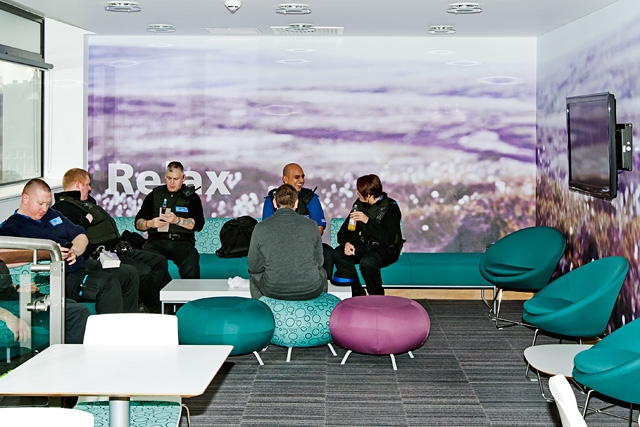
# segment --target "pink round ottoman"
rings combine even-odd
[[[348,351],[340,364],[344,364],[351,352],[381,355],[390,355],[392,361],[393,369],[397,370],[394,354],[407,353],[413,358],[411,351],[420,347],[425,343],[430,331],[430,319],[425,309],[418,303],[410,299],[402,297],[379,295],[353,297],[343,300],[336,305],[330,317],[330,333],[335,343]]]

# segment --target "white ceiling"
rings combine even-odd
[[[224,0],[138,0],[143,11],[129,14],[104,11],[107,0],[2,0],[46,17],[70,24],[101,35],[149,35],[145,28],[150,24],[173,24],[176,29],[175,35],[210,35],[204,28],[236,29],[241,28],[257,29],[261,35],[273,36],[271,27],[300,22],[310,23],[322,27],[344,27],[344,36],[374,36],[433,37],[426,32],[429,25],[453,25],[458,33],[446,37],[537,37],[614,3],[619,0],[479,0],[484,13],[469,15],[455,15],[445,12],[452,0],[329,0],[289,1],[309,4],[312,10],[310,15],[297,16],[275,14],[275,7],[284,0],[242,0],[242,7],[233,15],[224,6]]]

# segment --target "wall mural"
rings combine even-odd
[[[508,232],[535,224],[535,86],[535,39],[357,38],[257,37],[128,38],[88,36],[88,165],[93,177],[93,196],[115,216],[134,216],[147,192],[164,181],[164,164],[179,159],[189,171],[189,182],[199,185],[207,217],[260,216],[267,189],[280,185],[282,167],[289,162],[298,162],[306,172],[307,187],[316,189],[328,218],[345,216],[356,197],[355,178],[372,172],[380,175],[386,192],[401,204],[406,251],[484,251],[485,246]]]
[[[640,63],[640,29],[631,24],[640,18],[637,10],[631,11],[620,6],[629,25],[620,20],[621,15],[613,9],[594,15],[593,20],[599,24],[611,22],[611,26],[582,24],[590,28],[603,28],[590,34],[591,39],[585,39],[584,27],[568,26],[549,35],[539,42],[543,56],[538,56],[538,101],[537,162],[538,166],[537,191],[537,224],[554,226],[563,231],[567,237],[568,246],[565,258],[561,261],[559,273],[565,273],[598,258],[614,255],[624,256],[630,263],[630,269],[609,324],[610,331],[638,317],[640,310],[638,284],[640,273],[638,258],[640,227],[638,216],[640,189],[640,166],[637,148],[640,143],[637,130],[640,125],[640,115],[637,107],[640,103],[640,94],[637,83],[637,70]],[[635,136],[634,167],[633,172],[621,172],[618,176],[618,196],[612,202],[569,191],[568,186],[567,135],[565,113],[566,97],[611,91],[617,99],[617,123],[633,123]]]

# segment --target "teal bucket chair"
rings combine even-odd
[[[532,345],[535,345],[538,333],[542,331],[555,335],[580,339],[598,337],[604,334],[614,306],[629,268],[629,263],[625,258],[618,256],[612,256],[599,259],[579,267],[556,279],[523,304],[523,322],[536,328]]]
[[[640,388],[638,384],[640,377],[640,319],[636,319],[611,333],[589,349],[577,354],[574,359],[573,380],[589,389],[583,411],[583,416],[586,415],[591,395],[594,391],[605,396],[630,404],[629,425],[631,427],[633,404],[640,405]]]
[[[479,267],[481,275],[488,281],[496,286],[498,291],[494,298],[493,307],[497,307],[494,314],[493,308],[491,314],[495,316],[496,328],[500,329],[507,325],[499,326],[499,320],[511,325],[520,324],[520,322],[500,318],[500,307],[502,299],[503,290],[536,292],[545,287],[548,283],[560,259],[564,253],[566,245],[566,240],[563,234],[555,228],[544,226],[533,226],[516,231],[498,240],[487,249],[480,260]]]

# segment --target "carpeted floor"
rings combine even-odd
[[[192,426],[199,426],[560,426],[555,404],[546,402],[541,396],[538,384],[525,378],[524,349],[531,344],[533,331],[519,326],[497,330],[489,319],[487,307],[480,301],[466,301],[420,300],[431,318],[431,333],[425,345],[414,352],[414,360],[405,354],[396,356],[398,371],[393,371],[389,356],[352,354],[345,365],[339,364],[346,351],[336,346],[338,357],[333,357],[327,347],[294,349],[291,362],[286,364],[286,348],[272,346],[260,354],[266,365],[260,366],[253,355],[230,357],[204,395],[184,400],[191,410]],[[608,410],[623,418],[617,418],[597,413],[589,414],[586,419],[589,426],[627,426],[628,407],[614,406]],[[508,318],[520,318],[522,301],[508,301],[503,304],[503,315]],[[557,339],[542,336],[537,343],[558,343]],[[603,407],[606,403],[595,398],[589,408]],[[576,390],[578,405],[584,404],[585,395]],[[187,426],[184,416],[181,426]]]

